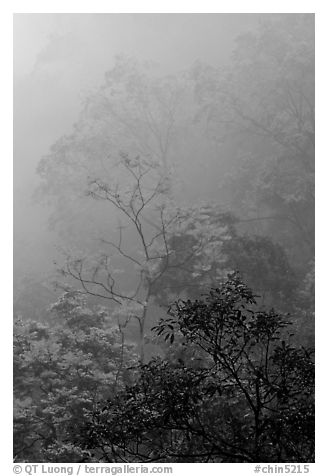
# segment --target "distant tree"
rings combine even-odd
[[[314,16],[310,14],[272,15],[259,25],[258,31],[244,34],[239,37],[229,66],[218,68],[198,65],[194,69],[195,86],[200,108],[200,117],[205,118],[210,136],[216,141],[231,146],[230,156],[235,153],[237,159],[231,159],[235,166],[230,168],[230,177],[226,177],[224,186],[228,194],[229,203],[235,213],[243,218],[246,226],[263,230],[265,234],[273,236],[286,246],[291,256],[306,266],[313,257],[314,245],[314,136],[315,132],[314,111]]]
[[[288,329],[289,324],[285,317],[272,311],[268,312],[256,310],[256,302],[252,291],[242,283],[237,275],[233,275],[219,288],[212,291],[201,300],[191,301],[179,301],[170,308],[169,315],[155,329],[157,334],[173,344],[177,338],[184,345],[195,350],[195,355],[203,356],[192,362],[180,359],[173,362],[158,359],[140,367],[140,375],[136,383],[128,386],[94,413],[93,420],[77,438],[78,442],[108,462],[152,462],[156,461],[175,462],[311,462],[314,458],[314,404],[313,391],[314,366],[311,349],[297,348],[292,345],[292,335]]]
[[[186,208],[180,211],[182,219],[181,225],[173,229],[168,239],[168,245],[173,263],[177,259],[177,265],[167,269],[156,283],[153,291],[156,302],[166,306],[179,297],[199,297],[204,289],[212,287],[232,269],[227,266],[227,259],[224,249],[235,234],[234,226],[236,219],[229,213],[221,212],[217,204],[213,203],[209,203]],[[164,267],[162,262],[159,267]]]
[[[274,242],[268,237],[251,234],[239,234],[240,219],[230,213],[220,211],[218,205],[214,204],[201,207],[195,207],[195,216],[185,216],[184,227],[169,238],[168,242],[173,255],[188,256],[189,250],[200,240],[200,233],[207,236],[210,246],[189,257],[184,266],[169,270],[157,281],[155,289],[156,300],[162,304],[166,304],[173,301],[177,295],[192,298],[200,297],[204,289],[213,287],[223,277],[237,269],[246,282],[248,282],[254,291],[261,295],[262,305],[272,305],[291,312],[295,303],[299,283],[297,274],[290,264],[287,254],[282,246]]]
[[[38,195],[49,203],[51,208],[51,223],[65,235],[65,239],[77,243],[81,238],[82,229],[84,241],[91,236],[95,223],[98,230],[106,227],[106,223],[102,223],[102,208],[85,199],[84,193],[90,176],[102,177],[105,182],[113,178],[113,168],[119,155],[122,151],[130,156],[139,155],[157,164],[162,174],[172,180],[171,172],[174,161],[177,137],[177,128],[184,123],[189,113],[185,106],[185,95],[189,94],[185,79],[181,76],[164,76],[158,73],[153,65],[146,63],[140,63],[130,58],[117,56],[112,68],[106,72],[103,83],[94,91],[89,93],[83,101],[81,112],[70,134],[66,134],[54,143],[47,155],[42,158],[38,166],[38,172],[41,178]]]
[[[269,237],[254,235],[239,235],[236,231],[232,238],[224,243],[222,251],[226,257],[226,267],[231,270],[238,269],[241,275],[257,294],[260,294],[262,303],[267,306],[274,306],[281,310],[291,311],[295,303],[298,285],[298,278],[297,274],[290,264],[287,254],[282,246],[271,241]]]

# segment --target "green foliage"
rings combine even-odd
[[[173,342],[176,336],[188,347],[201,350],[203,357],[196,365],[180,359],[174,362],[158,359],[141,366],[138,381],[128,386],[94,413],[93,421],[77,438],[80,445],[94,452],[98,458],[109,462],[118,461],[150,462],[154,461],[189,462],[281,462],[286,461],[305,462],[314,461],[314,418],[313,409],[314,367],[311,350],[293,347],[288,329],[289,324],[285,317],[272,311],[268,312],[256,310],[256,301],[252,291],[243,284],[237,275],[232,275],[221,287],[212,291],[201,300],[191,301],[179,301],[170,309],[169,317],[161,321],[155,329],[157,334]]]

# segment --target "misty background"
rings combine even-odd
[[[14,308],[15,314],[41,319],[55,295],[56,269],[62,265],[63,253],[91,255],[103,249],[99,240],[114,234],[118,224],[116,216],[104,205],[86,198],[88,183],[93,178],[111,179],[115,177],[114,164],[121,153],[148,155],[157,160],[170,176],[171,196],[175,205],[198,207],[205,203],[212,203],[218,212],[233,214],[237,233],[266,237],[272,241],[273,250],[260,250],[253,244],[258,260],[263,252],[268,260],[278,259],[274,245],[282,246],[291,267],[288,279],[295,275],[299,292],[313,274],[314,236],[313,154],[314,136],[313,99],[314,29],[311,15],[291,14],[19,14],[14,17]],[[287,288],[278,274],[288,272],[273,268],[275,283],[286,294]],[[233,268],[247,266],[234,250],[232,254]],[[125,278],[127,286],[132,273],[126,270]],[[124,183],[123,176],[117,175],[118,182]],[[129,248],[135,246],[131,237]]]
[[[191,67],[199,59],[213,66],[227,62],[233,48],[236,37],[244,32],[255,30],[259,22],[265,20],[266,14],[18,14],[14,16],[14,237],[14,300],[18,297],[17,293],[24,278],[46,281],[54,269],[53,262],[56,256],[55,244],[58,239],[55,230],[48,231],[49,210],[34,197],[40,179],[35,170],[42,156],[47,154],[52,144],[63,135],[69,133],[80,112],[82,100],[102,83],[106,71],[113,67],[116,55],[125,55],[141,61],[153,61],[162,75],[179,73]],[[196,156],[195,160],[201,165],[202,159]]]

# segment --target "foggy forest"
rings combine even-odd
[[[14,456],[14,462],[79,463],[193,463],[314,462],[314,160],[315,156],[314,65],[314,15],[297,13],[77,14],[14,14]]]

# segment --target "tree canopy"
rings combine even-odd
[[[256,310],[256,299],[251,290],[245,286],[237,275],[232,275],[223,285],[197,301],[178,301],[171,308],[168,316],[154,328],[156,334],[172,344],[178,339],[179,345],[194,348],[194,359],[179,358],[176,362],[165,359],[155,359],[140,367],[136,381],[121,391],[94,414],[91,423],[80,437],[87,448],[108,462],[140,461],[208,462],[312,461],[314,457],[313,437],[314,425],[313,401],[314,367],[311,349],[293,347],[290,325],[286,317],[273,311]]]

